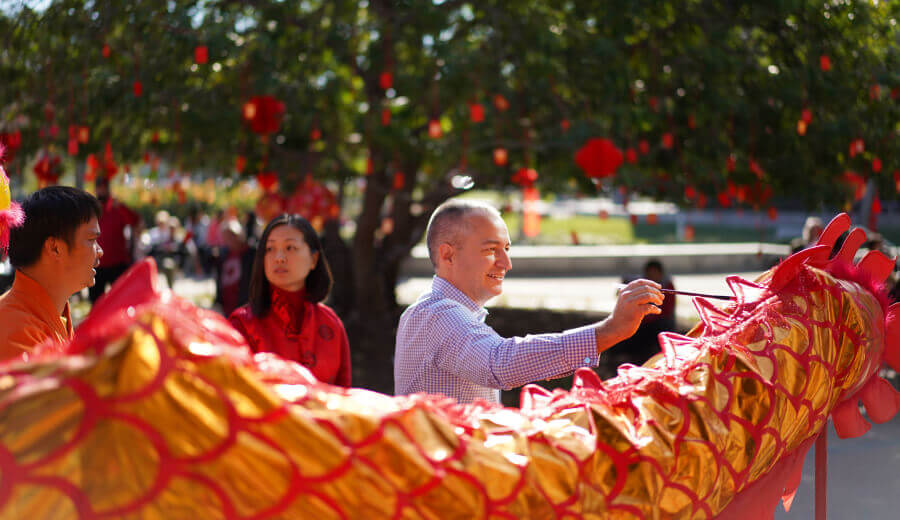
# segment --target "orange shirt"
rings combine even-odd
[[[39,344],[49,339],[55,342],[64,342],[74,337],[68,301],[61,316],[58,312],[47,291],[34,280],[17,269],[11,289],[0,297],[0,362],[8,360],[30,351]]]

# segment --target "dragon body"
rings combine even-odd
[[[862,399],[873,422],[888,421],[900,408],[900,397],[877,373],[883,361],[900,370],[898,307],[888,307],[881,286],[894,264],[880,253],[871,253],[852,266],[862,233],[853,230],[834,259],[828,256],[836,237],[849,228],[849,218],[841,214],[827,227],[818,247],[793,255],[755,281],[728,278],[736,300],[722,309],[697,299],[702,322],[685,336],[662,334],[662,353],[641,367],[622,366],[617,377],[602,382],[591,370],[580,370],[570,391],[525,387],[520,410],[482,402],[464,406],[438,395],[391,397],[360,389],[343,389],[317,382],[302,366],[267,354],[252,355],[240,336],[219,316],[155,289],[152,262],[132,270],[96,307],[68,346],[47,346],[27,360],[8,363],[0,371],[0,518],[258,519],[271,518],[556,518],[645,519],[766,518],[783,496],[787,506],[798,483],[804,454],[831,416],[840,436],[862,435],[868,427],[856,404]]]

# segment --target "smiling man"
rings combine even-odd
[[[94,196],[82,190],[70,187],[52,186],[33,193],[21,204],[26,218],[22,227],[13,229],[10,236],[9,259],[16,271],[12,288],[0,297],[0,361],[8,360],[29,351],[46,340],[59,342],[71,339],[73,331],[68,302],[69,295],[94,285],[97,265],[103,252],[98,243],[101,206]]]
[[[499,389],[510,389],[533,381],[564,376],[583,366],[597,367],[600,353],[635,333],[644,315],[658,313],[663,299],[659,284],[648,280],[637,280],[627,285],[619,294],[613,313],[603,321],[560,333],[529,335],[525,337],[503,338],[483,322],[488,312],[483,306],[488,300],[502,293],[503,279],[512,266],[509,254],[510,241],[507,227],[495,208],[481,202],[450,200],[436,209],[428,225],[426,240],[430,258],[435,270],[431,291],[424,294],[402,314],[397,335],[394,363],[395,390],[398,395],[421,392],[445,394],[462,402],[473,402],[476,398],[499,403]]]

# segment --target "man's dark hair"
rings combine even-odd
[[[29,267],[39,260],[45,243],[48,238],[61,238],[70,248],[74,246],[75,234],[78,227],[88,222],[94,217],[100,218],[102,208],[97,198],[84,190],[65,186],[50,186],[37,191],[30,195],[22,204],[25,220],[23,225],[12,230],[10,235],[9,258],[12,265],[17,268]]]
[[[249,301],[253,316],[261,317],[265,315],[271,304],[270,284],[265,275],[265,254],[267,241],[273,229],[279,226],[288,225],[300,231],[311,253],[319,252],[319,257],[317,263],[307,276],[305,283],[305,294],[306,300],[314,303],[323,301],[328,295],[331,289],[333,281],[330,269],[321,246],[320,240],[315,230],[307,220],[297,214],[282,214],[269,222],[261,236],[254,260],[250,282]]]
[[[664,271],[661,261],[656,259],[652,259],[647,261],[644,267],[644,272],[652,268],[654,268],[663,273]]]

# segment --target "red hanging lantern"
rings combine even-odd
[[[310,139],[313,141],[317,141],[322,138],[322,134],[321,130],[317,127],[315,127],[311,130],[310,135]]]
[[[57,156],[44,153],[41,157],[35,164],[33,170],[39,182],[39,187],[45,187],[57,183],[62,173],[60,158]]]
[[[693,226],[691,225],[685,225],[684,228],[684,240],[689,242],[694,240],[695,236],[695,230]]]
[[[706,207],[708,201],[707,196],[703,193],[698,193],[698,195],[696,201],[696,206],[700,209],[702,209]]]
[[[587,177],[592,178],[602,178],[612,176],[621,165],[623,161],[623,153],[609,139],[603,138],[592,138],[575,153],[575,162],[584,172]]]
[[[252,132],[262,135],[266,135],[277,132],[280,127],[282,118],[285,111],[285,106],[283,102],[272,96],[269,95],[253,96],[243,107],[243,115],[245,120],[249,125]]]
[[[877,157],[872,160],[872,166],[871,166],[874,173],[879,173],[882,169],[882,161]]]
[[[504,96],[500,94],[496,94],[493,98],[493,103],[496,109],[501,112],[506,111],[509,107],[509,103]]]
[[[330,215],[330,208],[337,203],[333,193],[327,188],[313,179],[308,173],[303,182],[299,183],[294,192],[286,201],[285,208],[286,212],[300,214],[312,224],[314,228],[319,229],[321,225]]]
[[[201,45],[194,48],[194,61],[198,64],[206,64],[208,61],[208,47],[204,45]]]
[[[720,207],[724,208],[728,208],[731,206],[731,202],[730,198],[727,193],[721,192],[717,195],[717,199]]]
[[[532,187],[538,178],[538,174],[536,170],[532,168],[522,167],[511,178],[512,182],[524,188],[528,188]]]
[[[638,150],[641,155],[647,155],[649,152],[649,142],[643,139],[639,141],[638,146]]]
[[[77,155],[79,147],[76,139],[69,138],[67,145],[67,151],[70,156],[74,156]]]
[[[726,159],[726,170],[729,172],[734,172],[736,168],[736,158],[734,154],[730,154]]]
[[[672,149],[674,145],[674,137],[672,133],[667,132],[662,135],[661,146],[665,149]]]
[[[684,192],[684,197],[689,200],[693,200],[697,195],[696,189],[693,186],[689,185],[685,187]]]
[[[848,170],[844,172],[843,179],[854,191],[854,196],[855,200],[859,200],[865,195],[865,186],[866,182],[864,178],[853,171]]]
[[[88,144],[90,135],[90,130],[88,126],[81,126],[78,130],[78,142],[81,144]]]
[[[820,69],[826,72],[831,69],[831,61],[828,55],[822,54],[819,59]]]
[[[480,123],[484,121],[485,117],[484,106],[479,103],[469,103],[469,114],[470,120],[474,123]]]
[[[731,181],[729,180],[727,183],[725,193],[728,197],[732,199],[736,198],[737,194],[737,188],[735,184]]]
[[[493,151],[493,159],[494,163],[498,166],[506,166],[508,159],[508,151],[504,148],[495,148]]]
[[[881,92],[880,85],[878,84],[874,84],[870,86],[869,93],[870,100],[877,100],[880,98]]]
[[[801,111],[801,120],[805,122],[808,126],[812,121],[813,117],[811,110],[807,108],[806,108]]]
[[[109,58],[111,53],[110,46],[109,48],[108,44],[104,43],[102,47],[101,53],[104,59],[105,58]]]
[[[629,163],[629,164],[633,164],[637,163],[638,158],[637,153],[633,148],[628,148],[625,152],[625,161]]]
[[[142,93],[142,83],[139,81],[134,81],[133,84],[133,93],[135,97],[141,97]]]
[[[651,108],[654,112],[658,110],[658,98],[654,96],[652,96],[648,98],[648,103]]]
[[[393,74],[389,71],[382,71],[379,76],[379,85],[381,89],[386,90],[392,88],[393,80]]]
[[[392,183],[392,188],[396,191],[402,190],[405,185],[405,176],[403,172],[394,172]]]
[[[246,159],[243,155],[238,155],[235,160],[235,168],[236,172],[241,173],[243,172],[246,165]]]
[[[272,172],[259,172],[256,176],[257,182],[264,192],[268,192],[273,191],[277,187],[278,183],[278,178],[276,173]]]
[[[94,154],[89,154],[86,158],[86,167],[85,180],[90,181],[94,180],[96,176],[97,171],[101,165]]]
[[[259,198],[255,206],[255,212],[266,223],[285,212],[285,198],[276,192],[265,192]]]
[[[758,179],[762,178],[765,172],[753,158],[749,158],[748,165],[749,169]]]
[[[4,159],[8,161],[12,161],[21,145],[21,132],[18,130],[7,133],[0,133],[0,144],[5,148],[5,152],[2,157]]]
[[[389,125],[391,120],[392,114],[391,110],[388,108],[383,108],[381,112],[381,123],[384,127]]]
[[[563,119],[560,123],[561,130],[566,133],[570,128],[571,125],[569,120],[567,119]]]
[[[442,137],[443,133],[441,126],[440,121],[436,119],[431,119],[428,124],[428,134],[430,138],[436,139]]]

